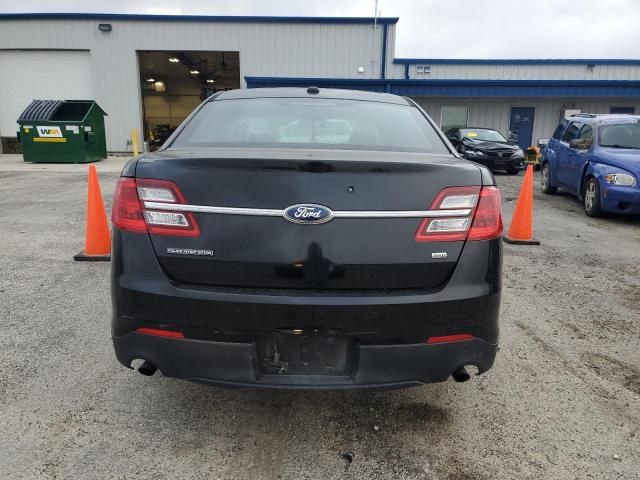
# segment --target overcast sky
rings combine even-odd
[[[383,16],[401,17],[397,29],[396,57],[450,58],[640,58],[640,0],[379,0],[379,9]],[[145,0],[111,0],[107,2],[96,2],[88,0],[0,0],[0,12],[86,12],[170,14],[300,16],[372,16],[374,12],[374,0]]]

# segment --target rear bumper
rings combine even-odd
[[[117,359],[129,368],[133,359],[145,359],[156,365],[164,375],[220,385],[313,388],[398,387],[445,380],[454,370],[464,365],[476,365],[481,373],[491,367],[497,349],[501,280],[501,239],[466,243],[452,276],[438,291],[344,292],[327,292],[199,287],[174,284],[165,276],[157,261],[148,236],[121,232],[114,229],[112,263],[112,333]],[[314,330],[318,335],[350,338],[355,344],[355,364],[352,374],[346,377],[259,376],[257,368],[255,341],[291,329]],[[181,331],[186,339],[169,339],[136,333],[142,327]],[[429,337],[468,333],[475,339],[445,344],[424,344]]]
[[[304,389],[397,388],[444,381],[457,369],[466,365],[475,365],[481,373],[487,371],[493,364],[498,346],[478,339],[431,345],[422,344],[404,345],[357,345],[355,354],[357,367],[352,375],[344,376],[273,375],[260,375],[255,343],[205,341],[185,339],[167,339],[133,332],[113,339],[117,359],[124,365],[130,365],[133,359],[144,359],[155,365],[165,376],[187,379],[196,382],[228,387],[291,388]]]

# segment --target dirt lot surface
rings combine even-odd
[[[110,308],[107,263],[74,263],[71,257],[82,248],[86,180],[84,166],[71,171],[0,171],[0,403],[0,479],[109,478],[136,479],[214,478],[235,479],[564,479],[640,479],[640,219],[587,219],[579,203],[568,195],[545,196],[535,193],[535,229],[542,246],[505,246],[501,349],[493,370],[464,384],[449,382],[406,390],[381,392],[297,392],[229,391],[156,376],[148,378],[121,367],[113,356],[109,330]],[[498,176],[507,224],[522,177]],[[103,190],[109,207],[117,174],[101,173]]]

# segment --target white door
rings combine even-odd
[[[86,51],[0,50],[0,137],[11,137],[16,135],[16,120],[33,99],[50,100],[61,100],[72,99],[76,100],[94,99],[93,93],[90,63],[90,53]]]

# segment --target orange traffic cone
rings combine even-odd
[[[533,239],[533,165],[528,165],[516,204],[508,234],[504,237],[504,241],[511,244],[540,245],[540,241]]]
[[[85,250],[74,256],[74,260],[81,261],[109,261],[111,244],[110,231],[95,166],[90,164],[88,174],[87,220],[86,225]]]

